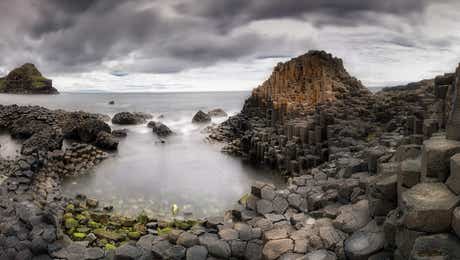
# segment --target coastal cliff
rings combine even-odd
[[[10,72],[6,77],[0,78],[0,93],[25,94],[58,94],[58,91],[52,85],[52,80],[45,78],[35,66],[35,65],[30,63],[26,63]]]

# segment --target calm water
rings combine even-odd
[[[194,216],[199,217],[220,214],[234,204],[249,188],[250,184],[257,180],[279,183],[283,181],[266,170],[257,169],[241,162],[241,160],[221,153],[219,145],[206,143],[202,131],[205,126],[191,124],[191,119],[196,111],[200,109],[206,111],[213,108],[222,108],[230,114],[237,114],[249,92],[224,92],[220,93],[128,94],[83,94],[65,93],[54,96],[34,96],[0,95],[0,104],[26,104],[71,110],[81,110],[107,114],[111,116],[117,112],[126,111],[151,113],[155,120],[162,121],[177,133],[162,144],[146,125],[128,126],[130,127],[110,125],[114,128],[129,128],[128,138],[121,140],[118,152],[98,166],[92,173],[82,177],[66,179],[63,190],[70,195],[83,193],[101,200],[105,204],[112,204],[118,212],[126,214],[136,214],[143,210],[152,215],[169,215],[172,204],[177,204],[182,212],[192,212]],[[0,142],[10,143],[8,152],[16,148],[4,135]],[[222,122],[225,118],[214,118],[213,123]],[[116,105],[108,105],[109,100],[114,100]]]

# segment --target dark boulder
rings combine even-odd
[[[79,124],[77,128],[78,139],[84,142],[91,142],[95,141],[101,131],[102,132],[111,133],[111,129],[110,126],[101,120],[97,119],[88,119],[90,120],[86,120]]]
[[[211,121],[211,117],[207,114],[200,110],[194,115],[194,116],[192,120],[193,123],[206,123]]]
[[[102,131],[97,135],[97,137],[95,141],[95,146],[96,146],[102,149],[109,150],[116,150],[118,146],[118,141],[112,134]]]
[[[150,128],[152,128],[153,133],[157,134],[160,137],[166,137],[172,134],[173,134],[172,130],[164,124],[160,122],[150,121],[147,126]]]
[[[36,133],[29,138],[24,142],[22,146],[21,153],[25,155],[29,155],[35,152],[41,151],[48,152],[46,151],[60,150],[62,146],[63,140],[63,135],[61,129],[57,128],[48,128],[50,127],[44,129],[40,132]]]
[[[116,124],[125,125],[132,125],[144,123],[146,119],[145,116],[137,113],[124,112],[120,112],[120,113],[115,114],[113,118],[112,119],[112,123]]]

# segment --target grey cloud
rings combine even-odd
[[[291,38],[267,35],[256,31],[237,31],[251,22],[266,19],[293,18],[311,21],[315,27],[333,24],[337,26],[357,26],[364,24],[382,22],[372,17],[382,13],[404,17],[423,12],[430,2],[429,0],[307,0],[184,0],[154,1],[140,0],[136,1],[120,0],[18,0],[0,2],[0,36],[3,40],[0,44],[0,65],[11,66],[21,62],[34,62],[52,72],[77,72],[106,69],[109,73],[116,68],[127,73],[140,72],[173,73],[186,69],[209,66],[218,62],[252,57],[256,59],[289,56],[315,47],[314,40],[309,38]],[[386,40],[390,43],[410,47],[416,47],[412,39],[396,37]],[[449,42],[438,41],[432,44],[448,46]]]

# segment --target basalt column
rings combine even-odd
[[[455,80],[453,84],[454,92],[452,105],[452,109],[447,123],[447,138],[453,140],[460,141],[460,66],[459,66],[456,71],[456,76]]]

